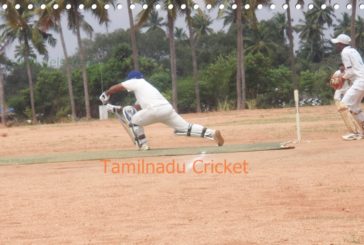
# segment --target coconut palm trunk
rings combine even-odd
[[[193,30],[191,20],[191,11],[189,7],[186,10],[188,28],[189,32],[189,39],[191,48],[192,68],[192,74],[195,87],[196,110],[197,112],[201,112],[200,92],[200,87],[198,79],[198,67],[197,63],[196,46],[196,42],[195,33]]]
[[[172,103],[175,110],[178,111],[178,101],[177,86],[177,82],[176,55],[175,50],[174,31],[174,21],[173,17],[169,12],[168,14],[168,34],[169,38],[170,58],[171,71],[172,85]]]
[[[244,52],[243,31],[242,14],[242,3],[241,1],[237,1],[237,7],[236,11],[237,19],[237,70],[236,81],[237,103],[237,110],[241,110],[245,109],[246,93],[245,69],[244,60],[245,57]]]
[[[4,84],[4,79],[2,69],[0,66],[0,103],[1,117],[1,121],[4,126],[6,126],[6,118],[5,105],[5,101]]]
[[[291,14],[289,0],[286,0],[287,8],[287,30],[287,34],[289,42],[289,58],[292,75],[292,77],[294,89],[298,89],[298,80],[296,75],[295,60],[294,52],[293,33],[292,23]]]
[[[128,7],[128,11],[130,27],[130,36],[131,40],[132,52],[133,65],[135,70],[139,70],[138,53],[138,51],[136,39],[136,33],[134,24],[134,20],[132,11],[130,7]],[[127,0],[127,6],[129,6],[131,5],[131,1],[129,0]]]
[[[351,31],[351,46],[355,48],[356,46],[356,30],[355,25],[356,17],[357,1],[358,0],[352,0],[352,6],[351,23],[350,27]]]
[[[31,106],[32,118],[32,122],[33,124],[37,122],[36,115],[35,105],[34,92],[34,86],[33,81],[30,64],[29,62],[29,58],[26,54],[25,57],[25,61],[27,73],[29,86],[30,100]]]
[[[58,31],[60,35],[62,47],[64,55],[64,62],[66,69],[66,74],[68,87],[69,97],[71,107],[72,117],[72,121],[75,121],[77,116],[76,115],[76,110],[74,98],[73,88],[71,72],[71,68],[69,64],[68,57],[68,55],[65,42],[63,31],[60,21],[56,21],[59,23],[57,23]]]
[[[79,49],[79,55],[82,72],[83,83],[84,91],[85,108],[86,112],[86,118],[87,120],[91,119],[90,101],[89,97],[88,82],[87,72],[85,62],[84,55],[84,51],[82,43],[80,30],[80,26],[78,23],[76,27],[76,32]]]

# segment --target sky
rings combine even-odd
[[[128,13],[126,7],[126,0],[120,1],[119,2],[122,6],[121,10],[111,7],[108,9],[111,22],[108,25],[108,29],[104,25],[100,25],[95,18],[86,12],[84,13],[86,21],[92,25],[94,29],[94,33],[103,33],[112,32],[120,28],[125,29],[129,29],[129,22]],[[273,0],[272,2],[275,6],[275,10],[268,7],[264,7],[256,12],[258,19],[268,19],[278,12],[282,13],[286,11],[282,7],[285,1],[286,0]],[[57,41],[56,47],[49,47],[49,57],[48,64],[52,66],[57,67],[61,65],[63,57],[63,53],[60,41]],[[67,50],[69,55],[73,55],[77,50],[77,41],[75,35],[67,29],[68,28],[64,17],[62,23],[66,41]],[[310,2],[306,0],[304,6],[299,11],[295,7],[296,1],[291,1],[291,8],[293,21],[296,25],[303,17],[302,10],[307,11]],[[345,8],[346,1],[337,0],[339,1],[331,1],[331,4],[338,3],[340,4],[340,8],[336,10],[337,16],[341,16],[341,13],[346,12],[350,12],[352,11]],[[14,57],[14,44],[6,49],[6,55],[13,60]],[[213,30],[218,31],[223,28],[221,21],[214,21]],[[176,20],[176,26],[185,28],[185,24],[182,18]],[[135,15],[142,10],[142,6],[137,3],[133,12]],[[207,11],[204,3],[200,0],[197,1],[200,8]],[[217,11],[210,11],[209,13],[212,19],[216,19]],[[358,16],[364,16],[364,10],[358,9],[357,12]],[[295,49],[298,45],[298,36],[295,34]],[[161,17],[165,18],[165,11],[161,10]],[[52,33],[57,40],[59,36],[57,33]],[[328,38],[332,32],[330,29],[328,32]],[[82,37],[86,38],[85,33],[82,33]]]

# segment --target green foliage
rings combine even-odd
[[[7,102],[9,106],[14,108],[18,118],[20,119],[25,118],[29,118],[25,113],[27,107],[30,108],[30,103],[29,86],[26,68],[24,63],[16,63],[11,65],[11,72],[5,78],[5,93]],[[30,62],[32,76],[34,81],[36,81],[39,72],[42,68],[38,63]]]
[[[228,55],[232,53],[236,53],[236,32],[226,32],[228,33],[221,32],[217,32],[219,33],[214,33],[208,36],[203,36],[200,38],[197,46],[198,62],[200,68],[203,69],[210,65],[212,63],[214,63],[219,56],[224,56]]]
[[[139,51],[140,56],[148,57],[153,59],[159,62],[165,61],[165,65],[169,65],[168,60],[169,53],[169,49],[167,37],[165,32],[161,29],[153,29],[141,34],[137,35],[137,40]]]
[[[178,81],[178,94],[179,98],[178,103],[179,112],[189,112],[194,110],[196,106],[195,104],[194,89],[194,84],[192,79],[191,78],[187,78]]]
[[[170,74],[165,71],[161,71],[151,75],[148,80],[153,85],[159,90],[162,91],[166,91],[170,89],[171,87],[171,81]]]
[[[103,34],[96,34],[94,40],[86,43],[84,40],[85,46],[85,50],[86,58],[89,63],[93,64],[101,62],[105,62],[111,58],[116,56],[115,51],[119,50],[121,45],[125,45],[129,48],[129,52],[131,52],[130,43],[130,37],[127,31],[119,29],[111,33]],[[78,59],[77,54],[74,58]]]
[[[176,41],[176,54],[178,58],[178,63],[183,65],[178,65],[177,68],[177,75],[180,77],[187,77],[192,75],[192,69],[191,54],[191,50],[190,45],[188,41],[184,40],[185,41]]]
[[[267,83],[264,92],[258,94],[257,98],[256,105],[259,108],[286,107],[284,106],[292,105],[293,101],[293,83],[291,80],[291,72],[286,66],[281,66],[277,68],[272,68],[267,71]]]
[[[52,122],[66,116],[70,113],[69,103],[67,93],[67,85],[65,76],[63,75],[59,69],[45,68],[39,72],[35,89],[36,106],[37,110],[47,122]]]
[[[248,20],[244,20],[244,30],[246,97],[246,107],[251,108],[268,108],[289,106],[293,104],[293,89],[289,64],[286,30],[287,26],[285,14],[277,14],[270,19],[251,24]],[[199,74],[201,104],[203,110],[230,110],[236,107],[236,26],[232,21],[234,11],[228,11],[230,24],[228,31],[214,32],[210,27],[211,19],[200,19],[195,25],[195,33]],[[327,86],[327,80],[340,62],[340,55],[332,50],[326,39],[325,28],[331,25],[332,14],[330,9],[323,10],[305,11],[305,20],[295,27],[300,37],[300,46],[297,51],[296,68],[298,72],[302,98],[318,98],[324,103],[331,103],[333,91]],[[120,29],[106,34],[97,34],[93,39],[83,40],[86,58],[92,117],[98,117],[99,96],[102,91],[115,84],[124,81],[128,72],[133,68],[129,30]],[[146,78],[170,101],[172,97],[168,39],[167,34],[162,28],[162,19],[156,15],[154,24],[150,22],[144,32],[137,31],[137,44],[139,51],[139,65]],[[57,69],[30,62],[35,88],[36,111],[44,115],[44,121],[51,122],[61,120],[68,117],[70,109],[64,66]],[[195,111],[195,87],[192,77],[191,51],[189,40],[181,39],[176,41],[177,67],[178,104],[180,112]],[[27,118],[30,114],[30,102],[27,76],[25,65],[19,61],[7,68],[6,85],[6,98],[9,106],[14,107],[18,117]],[[82,76],[77,53],[69,59],[72,67],[72,78],[77,116],[84,117],[84,92]],[[112,96],[111,102],[115,104],[132,104],[135,100],[134,95],[125,92]],[[357,40],[359,51],[363,49],[364,37],[363,18],[357,18]],[[344,14],[343,18],[334,29],[335,33],[348,30],[350,17]],[[316,5],[323,1],[315,0]],[[202,16],[194,16],[197,20]]]
[[[19,90],[26,88],[28,88],[29,84],[28,83],[28,79],[25,64],[23,63],[15,63],[11,65],[11,71],[5,78],[5,94],[9,96],[13,96],[17,94]],[[42,67],[39,64],[31,62],[30,64],[31,66],[32,76],[34,80],[35,82],[36,80],[37,75]]]
[[[30,110],[29,105],[29,99],[30,101],[29,94],[29,88],[25,88],[25,89],[18,90],[15,96],[9,96],[8,101],[7,99],[8,106],[14,108],[16,114],[18,119],[27,118],[31,118],[31,111],[29,115],[26,113],[28,108],[29,111]]]
[[[262,54],[259,52],[255,54],[248,54],[246,57],[246,74],[247,98],[254,98],[256,94],[260,94],[266,92],[269,88],[271,84],[268,78],[269,76],[268,71],[271,67],[271,61],[269,57]]]
[[[219,101],[217,107],[217,111],[229,111],[234,109],[235,107],[235,102],[231,100],[226,99],[222,101]]]
[[[203,106],[216,107],[218,104],[220,102],[233,99],[236,96],[235,91],[236,60],[235,56],[232,55],[228,56],[219,56],[215,63],[209,65],[203,72],[201,76],[201,101]]]
[[[331,74],[327,70],[321,69],[318,70],[313,72],[311,71],[302,71],[300,77],[300,88],[302,96],[302,97],[307,98],[317,98],[321,100],[323,104],[329,104],[332,99],[332,95],[333,95],[332,89],[328,86],[328,81]]]
[[[132,52],[130,47],[129,45],[125,43],[121,43],[113,48],[111,52],[112,52],[112,58],[116,59],[117,60],[122,60],[126,59],[131,56]]]

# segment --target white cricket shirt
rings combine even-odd
[[[152,85],[144,79],[140,79],[130,79],[121,83],[122,86],[127,89],[128,92],[134,92],[137,102],[143,109],[163,105],[170,104],[160,92]]]
[[[360,90],[364,90],[364,66],[362,58],[356,49],[352,48],[351,46],[347,46],[342,50],[341,55],[342,61],[345,67],[345,70],[344,79],[349,79],[353,84],[352,86]]]

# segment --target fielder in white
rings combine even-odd
[[[350,46],[351,39],[348,35],[344,34],[340,34],[335,38],[330,41],[335,44],[337,51],[341,52],[341,56],[342,62],[345,67],[345,71],[343,75],[342,74],[342,79],[349,80],[352,82],[352,86],[348,89],[341,101],[341,108],[338,110],[342,113],[347,112],[348,117],[354,118],[352,120],[353,126],[349,126],[344,118],[344,121],[348,128],[351,128],[351,133],[343,136],[343,140],[358,140],[363,138],[364,114],[361,109],[361,102],[364,96],[364,64],[362,58],[356,49]]]
[[[345,80],[341,88],[335,89],[334,98],[335,101],[341,101],[343,98],[345,94],[350,87],[351,86],[351,82],[349,80]],[[343,76],[345,72],[345,68],[344,64],[341,63],[339,66],[339,69],[332,75],[335,76]]]
[[[134,106],[128,106],[123,108],[124,115],[130,123],[130,128],[135,137],[135,144],[142,150],[149,150],[143,127],[155,123],[162,123],[174,129],[175,135],[194,136],[215,140],[218,146],[222,146],[224,144],[224,140],[220,131],[204,127],[205,126],[190,123],[185,120],[174,110],[172,106],[157,89],[144,79],[144,77],[142,73],[138,71],[131,71],[128,75],[127,80],[118,84],[112,86],[106,91],[101,94],[100,99],[105,105],[110,98],[111,95],[126,90],[129,92],[133,92],[137,100]]]

